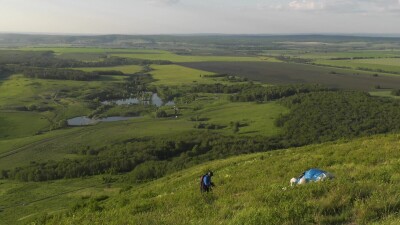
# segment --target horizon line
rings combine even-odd
[[[205,32],[197,33],[73,33],[51,32],[27,32],[5,31],[0,31],[0,34],[8,34],[31,35],[36,35],[59,36],[114,36],[112,35],[119,36],[117,35],[124,36],[300,36],[310,36],[314,35],[321,36],[340,36],[363,37],[400,37],[400,33],[352,33],[330,32],[325,32],[321,33],[315,32],[293,33],[209,33]]]

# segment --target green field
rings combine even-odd
[[[34,218],[39,217],[46,214],[51,215],[67,211],[83,198],[94,198],[105,195],[110,196],[116,195],[121,188],[116,188],[108,186],[102,183],[101,176],[88,179],[78,179],[44,183],[32,183],[8,182],[0,182],[0,189],[1,207],[8,207],[0,214],[1,224],[25,224]]]
[[[152,67],[154,70],[150,72],[152,76],[156,81],[153,83],[156,85],[174,85],[193,84],[194,82],[203,83],[210,83],[214,81],[201,76],[208,75],[212,75],[213,73],[200,70],[193,69],[177,65],[153,65]]]
[[[220,125],[228,127],[225,131],[229,134],[233,132],[229,128],[231,121],[232,122],[239,122],[244,125],[240,129],[238,133],[246,135],[257,135],[270,136],[278,134],[279,130],[274,124],[275,119],[281,114],[288,112],[285,108],[277,104],[273,103],[265,104],[243,103],[219,103],[218,105],[214,103],[217,106],[207,108],[203,110],[198,110],[198,116],[201,118],[208,118],[210,119],[206,122]]]
[[[126,53],[122,54],[112,54],[112,56],[116,56],[126,58],[142,59],[153,60],[166,60],[174,62],[195,62],[216,61],[228,61],[232,62],[239,61],[260,61],[277,62],[277,60],[273,58],[267,57],[252,57],[230,56],[199,56],[183,55],[179,55],[168,52],[164,52],[162,53],[139,54],[130,54]]]
[[[366,69],[378,72],[386,72],[390,73],[392,72],[396,73],[400,73],[400,58],[378,58],[376,59],[365,59],[343,60],[316,60],[316,64],[340,67],[346,67],[354,69],[366,70]]]
[[[52,47],[23,47],[25,48],[20,48],[16,50],[31,51],[53,51],[58,54],[71,53],[117,53],[124,52],[122,53],[147,54],[158,54],[169,53],[166,51],[159,50],[137,49],[115,48],[100,48],[80,47],[81,48],[75,47],[66,47],[62,48]]]
[[[398,98],[390,94],[400,83],[400,53],[395,42],[362,40],[346,41],[350,37],[316,40],[312,37],[302,38],[248,37],[177,37],[181,42],[167,36],[135,39],[125,42],[122,35],[106,47],[40,47],[45,45],[3,49],[0,60],[0,224],[231,224],[396,224],[400,222],[400,177],[397,172],[400,166]],[[305,170],[314,167],[330,171],[336,176],[336,180],[288,188],[290,178],[295,177]],[[81,116],[99,119],[107,117],[134,117],[124,121],[102,122],[87,126],[74,127],[67,124],[68,119]],[[216,185],[212,193],[199,194],[199,178],[208,168],[216,172],[213,180]],[[120,75],[101,75],[81,72],[122,71]],[[166,105],[155,105],[155,93]],[[119,105],[120,99],[138,102]],[[37,70],[30,77],[28,69]],[[147,43],[135,43],[139,39]]]
[[[395,171],[398,166],[398,135],[391,135],[362,139],[349,142],[330,143],[299,148],[241,156],[219,161],[209,162],[146,184],[135,186],[130,190],[116,195],[112,194],[109,200],[97,203],[98,207],[94,208],[90,205],[61,217],[56,215],[45,224],[91,224],[96,223],[121,224],[257,224],[397,224],[400,220],[397,213],[400,205],[398,185],[400,178]],[[321,168],[335,174],[335,180],[289,188],[289,179],[296,176],[305,169],[314,167]],[[212,193],[200,195],[198,181],[203,172],[211,168],[215,175],[213,179],[216,185]],[[60,208],[50,207],[43,212],[50,212]],[[31,204],[39,207],[46,202]],[[88,200],[81,200],[82,204]]]
[[[0,112],[0,139],[7,138],[15,138],[35,135],[36,133],[49,127],[50,123],[46,118],[38,113],[30,112]]]
[[[400,57],[400,51],[396,50],[378,51],[380,50],[372,51],[368,50],[360,51],[345,51],[333,52],[329,51],[323,52],[320,50],[311,51],[293,50],[269,50],[264,52],[262,55],[273,56],[288,56],[297,57],[305,59],[323,59],[325,60],[341,58],[353,58],[357,57],[364,58],[385,58]]]
[[[392,91],[373,91],[375,92],[371,92],[369,93],[373,96],[384,97],[388,97],[398,99],[400,99],[400,96],[396,96],[392,94]]]
[[[36,79],[26,78],[21,75],[13,75],[0,83],[0,107],[12,106],[21,105],[28,105],[28,104],[45,102],[48,104],[54,103],[53,101],[62,90],[71,91],[82,91],[101,87],[106,83],[99,81],[92,81],[88,82],[84,81],[56,80],[52,80]]]

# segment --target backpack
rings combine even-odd
[[[207,174],[203,175],[202,174],[200,181],[200,189],[202,192],[206,190],[206,187],[204,183],[204,178]]]

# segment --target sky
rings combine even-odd
[[[208,33],[231,34],[272,34],[317,33],[372,33],[376,34],[383,33],[391,34],[400,32],[400,0],[0,0],[0,32],[58,33],[71,34],[191,34]]]

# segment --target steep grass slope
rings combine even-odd
[[[400,168],[400,134],[389,135],[370,137],[347,142],[328,143],[293,149],[239,156],[223,160],[209,162],[158,180],[123,190],[116,196],[103,201],[102,199],[83,199],[68,213],[39,218],[36,224],[168,224],[339,224],[400,224],[400,176],[398,172]],[[288,180],[309,168],[322,168],[335,174],[336,180],[288,188]],[[199,178],[207,169],[212,169],[214,173],[213,181],[217,184],[212,193],[199,194]]]

